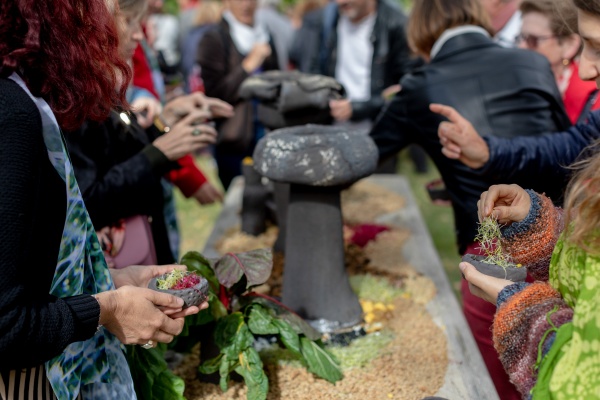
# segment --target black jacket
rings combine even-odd
[[[377,116],[384,104],[381,94],[384,89],[398,83],[403,76],[421,62],[411,58],[406,36],[406,30],[407,18],[398,6],[386,0],[378,0],[377,5],[377,15],[371,38],[373,45],[373,56],[371,68],[371,98],[366,101],[352,101],[353,113],[351,119],[355,121],[369,118],[373,119]],[[337,25],[339,16],[336,4],[332,2],[324,8],[306,16],[302,28],[298,31],[295,41],[295,59],[301,60],[298,65],[299,69],[303,72],[320,74],[334,77],[337,63]]]
[[[490,157],[486,165],[476,171],[483,176],[488,176],[492,179],[498,179],[501,175],[505,180],[522,181],[530,177],[547,177],[552,186],[540,190],[549,191],[554,187],[565,187],[571,175],[572,170],[565,168],[578,159],[580,155],[584,157],[590,154],[581,154],[585,148],[600,139],[600,110],[589,113],[587,122],[578,124],[563,132],[549,133],[536,137],[517,137],[510,139],[491,137],[486,137],[490,153]]]
[[[163,153],[150,144],[160,133],[154,126],[144,131],[137,123],[133,115],[131,125],[123,124],[117,113],[113,112],[109,118],[101,123],[88,121],[79,129],[66,135],[68,146],[77,180],[94,226],[97,230],[117,222],[123,218],[141,214],[150,216],[158,263],[167,264],[175,261],[170,248],[164,215],[164,196],[161,177],[169,171],[178,167],[178,163],[169,161]]]
[[[442,117],[429,111],[429,103],[440,103],[452,106],[471,122],[480,134],[507,138],[519,135],[536,135],[546,132],[566,129],[570,126],[550,66],[544,57],[530,51],[502,48],[487,37],[479,33],[467,33],[449,39],[429,64],[404,77],[401,82],[402,90],[383,111],[376,121],[371,133],[379,149],[381,160],[391,156],[411,143],[417,143],[424,148],[436,164],[448,189],[453,205],[458,242],[461,253],[474,239],[477,226],[476,204],[481,193],[494,183],[512,183],[500,176],[495,180],[484,177],[456,160],[449,159],[442,155],[437,132]],[[544,177],[536,177],[537,182],[528,182],[528,187],[536,188],[543,183]]]

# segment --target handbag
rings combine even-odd
[[[156,252],[150,223],[148,217],[144,215],[137,215],[120,220],[117,224],[104,228],[97,232],[98,238],[100,242],[108,265],[112,268],[123,268],[132,265],[155,265],[157,262]]]

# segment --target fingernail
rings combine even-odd
[[[177,305],[182,307],[184,304],[184,300],[178,297],[177,298]]]
[[[466,264],[461,262],[460,264],[459,262],[459,268],[461,272],[465,272],[464,271],[466,268]]]

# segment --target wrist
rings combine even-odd
[[[98,328],[110,324],[112,317],[114,313],[115,305],[114,297],[113,295],[114,291],[105,292],[99,293],[93,296],[99,304],[100,308],[100,314],[98,324]]]

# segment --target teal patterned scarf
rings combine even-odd
[[[39,109],[43,127],[43,136],[50,161],[66,184],[67,196],[66,216],[57,264],[50,292],[54,296],[61,298],[87,293],[92,294],[114,289],[114,285],[80,192],[63,140],[58,124],[49,106],[43,99],[34,97],[19,76],[13,73],[10,78],[22,87]],[[81,391],[83,399],[136,399],[132,378],[123,352],[124,348],[117,338],[102,327],[93,337],[87,340],[70,344],[62,353],[45,364],[47,376],[58,399],[75,399]]]

